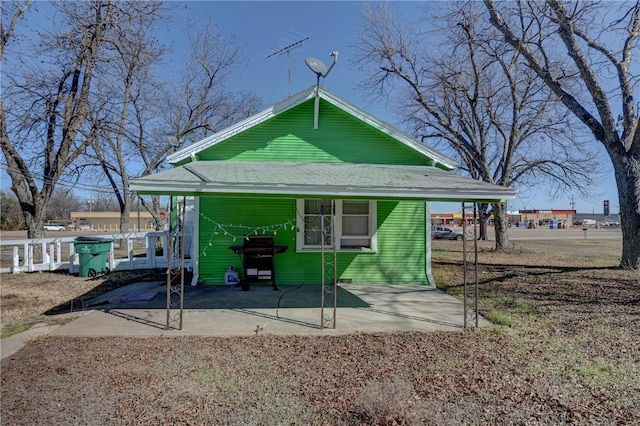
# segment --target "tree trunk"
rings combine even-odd
[[[133,197],[125,193],[123,201],[120,206],[120,232],[123,233],[128,232],[129,228],[129,224],[131,211],[131,206],[133,202]],[[136,232],[141,232],[138,228]]]
[[[160,216],[161,206],[160,201],[161,201],[159,196],[152,196],[152,202],[153,208],[152,215],[155,221],[156,225],[156,231],[164,231],[164,224],[166,220],[168,220],[166,215],[163,220]],[[164,214],[168,215],[168,212]]]
[[[494,220],[495,234],[495,251],[502,251],[506,250],[510,248],[510,243],[508,239],[507,228],[508,230],[507,219],[507,208],[506,204],[500,203],[493,203],[492,206]]]
[[[630,153],[618,155],[614,152],[609,152],[614,168],[619,198],[623,246],[622,249],[621,267],[626,268],[640,269],[640,154],[632,154]]]
[[[33,208],[28,210],[28,213],[23,210],[27,229],[27,238],[30,239],[45,237],[44,227],[46,210],[46,205],[43,199],[38,194],[33,197]],[[28,200],[27,202],[21,202],[21,205],[27,205],[31,206]]]
[[[488,208],[488,204],[484,203],[478,203],[478,209],[479,229],[479,233],[478,240],[486,241],[488,236],[487,233],[487,228],[488,216],[487,212]]]

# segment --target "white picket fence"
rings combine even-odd
[[[75,242],[77,237],[68,236],[50,238],[10,240],[0,240],[0,252],[2,256],[2,265],[0,273],[11,273],[68,270],[70,274],[78,273],[80,268],[78,255],[75,251]],[[167,252],[169,245],[169,234],[165,231],[151,231],[145,232],[91,235],[88,237],[112,240],[107,262],[109,271],[163,268],[167,268]],[[162,247],[162,254],[157,253],[158,247]],[[191,267],[189,263],[185,267]],[[190,259],[185,262],[190,263]]]

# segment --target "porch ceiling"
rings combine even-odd
[[[386,164],[264,162],[208,161],[195,161],[173,169],[131,180],[130,189],[141,194],[164,195],[227,196],[254,196],[300,198],[348,198],[441,201],[463,201],[496,202],[512,199],[516,194],[516,190],[478,181],[429,166],[390,165]]]

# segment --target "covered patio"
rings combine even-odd
[[[434,201],[461,202],[463,211],[472,208],[475,216],[475,202],[502,202],[515,196],[515,190],[471,179],[430,166],[377,164],[258,162],[224,161],[200,161],[196,160],[167,171],[132,180],[130,189],[140,194],[167,195],[183,199],[175,213],[178,223],[185,223],[186,197],[245,197],[391,200],[408,200],[428,203]],[[384,319],[376,320],[375,314],[388,319],[391,311],[395,319],[403,318],[419,322],[424,312],[430,310],[430,303],[423,298],[438,291],[435,287],[415,286],[388,286],[386,291],[377,285],[379,298],[374,305],[383,306],[380,313],[370,309],[361,324],[346,309],[360,309],[341,306],[339,300],[344,286],[339,282],[335,267],[340,258],[334,243],[333,247],[323,245],[321,258],[322,284],[318,295],[316,325],[319,330],[326,328],[346,330],[370,328]],[[463,257],[465,272],[465,298],[458,313],[460,320],[450,322],[452,327],[480,326],[480,319],[477,313],[477,259],[476,226],[465,230]],[[167,283],[166,329],[183,330],[183,326],[192,327],[185,317],[185,287],[184,268],[177,262],[169,263]],[[329,219],[334,206],[321,213],[322,232],[331,235],[333,241],[333,221]],[[238,311],[231,310],[221,324],[225,330],[238,320]],[[171,230],[176,236],[175,241],[185,242],[184,228]],[[373,289],[368,284],[350,287],[356,293]],[[407,299],[399,304],[394,302],[394,296],[402,293]],[[425,218],[427,237],[431,233],[428,213]],[[176,253],[185,253],[185,247],[176,247],[172,256],[177,259]],[[430,267],[430,246],[426,251],[428,269]],[[273,316],[264,313],[265,324]],[[436,323],[443,319],[432,318]],[[341,319],[337,319],[338,307]],[[180,273],[171,273],[173,268]]]

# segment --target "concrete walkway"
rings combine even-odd
[[[58,327],[35,327],[25,333],[2,340],[1,353],[3,358],[15,352],[14,348],[39,335],[96,337],[101,336],[246,336],[258,334],[285,335],[335,335],[339,334],[408,331],[428,332],[438,330],[463,330],[463,304],[458,300],[432,287],[400,285],[377,286],[341,284],[338,288],[335,328],[321,328],[320,285],[280,286],[279,291],[274,291],[270,285],[254,285],[248,292],[235,287],[213,286],[185,287],[182,330],[166,328],[166,287],[161,283],[137,283],[106,293],[91,301],[95,309],[87,311],[75,320]],[[333,308],[324,308],[324,316],[332,318]],[[490,325],[488,321],[480,318],[480,326]]]
[[[51,326],[45,323],[39,323],[34,325],[27,331],[10,336],[10,337],[1,339],[0,344],[0,359],[4,359],[12,355],[18,351],[31,340],[44,335],[49,334],[54,330],[60,326],[54,325]]]

